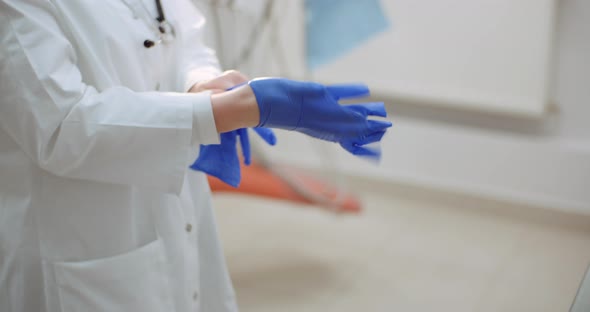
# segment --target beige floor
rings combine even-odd
[[[378,194],[364,193],[365,213],[359,216],[336,216],[314,208],[305,209],[292,204],[233,195],[219,195],[214,198],[227,258],[242,312],[291,311],[405,311],[460,311],[551,312],[568,311],[585,270],[590,262],[590,223],[572,224],[559,218],[547,217],[529,217],[529,212],[514,214],[504,207],[496,211],[488,207],[480,208],[476,201],[425,199],[418,196],[401,196],[381,190]]]

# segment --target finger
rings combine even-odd
[[[381,149],[379,148],[374,148],[358,146],[353,146],[354,150],[354,155],[361,156],[367,156],[371,158],[379,160],[381,156]]]
[[[368,129],[372,132],[383,131],[389,128],[393,125],[391,122],[378,120],[368,120]]]
[[[211,91],[212,94],[217,94],[225,92],[226,90],[222,88],[215,88],[202,84],[197,87],[194,87],[189,90],[190,93],[198,93],[206,91]]]
[[[333,85],[326,86],[327,91],[335,98],[338,99],[354,98],[368,96],[370,92],[369,88],[363,84],[337,84]]]
[[[371,134],[363,138],[362,140],[354,141],[354,143],[360,146],[377,142],[381,141],[383,137],[386,133],[386,131],[380,131]]]
[[[240,72],[236,70],[227,70],[221,75],[227,77],[231,80],[236,84],[237,84],[249,81],[250,80],[247,76]]]
[[[362,156],[370,158],[376,160],[380,160],[381,154],[381,149],[377,147],[378,148],[365,147],[354,144],[345,144],[341,143],[341,146],[350,153],[357,156]]]
[[[383,102],[373,102],[369,103],[366,103],[350,105],[343,106],[361,114],[364,116],[372,116],[387,117],[387,112]]]
[[[234,87],[238,85],[246,83],[249,79],[246,76],[239,72],[234,70],[230,70],[225,72],[218,76],[212,79],[202,82],[198,84],[198,89],[205,90],[219,89],[224,90],[232,89]]]
[[[243,86],[248,82],[242,82],[244,83],[240,83],[232,86],[226,89],[226,91],[230,91],[238,88]]]
[[[270,145],[275,145],[277,140],[276,136],[272,130],[267,128],[253,128],[254,131],[266,142]]]
[[[240,142],[242,151],[242,154],[244,158],[244,162],[247,166],[251,164],[251,151],[249,139],[247,130],[246,128],[242,128],[237,130],[236,130],[240,138]]]
[[[221,89],[213,89],[208,91],[211,91],[211,94],[217,94],[225,92],[225,90]]]
[[[246,76],[239,72],[234,70],[230,70],[223,73],[223,74],[214,80],[218,80],[222,82],[224,86],[224,90],[231,90],[248,82],[249,80]]]

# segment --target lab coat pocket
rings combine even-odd
[[[166,261],[162,243],[159,239],[140,248],[124,254],[112,257],[80,262],[66,262],[54,263],[55,274],[62,308],[63,312],[74,312],[81,311],[90,312],[107,311],[111,312],[136,311],[148,312],[173,311],[174,308],[166,274]]]

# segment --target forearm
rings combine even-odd
[[[211,103],[216,126],[218,133],[222,133],[241,128],[254,127],[259,124],[259,109],[252,89],[247,85],[231,91],[211,95]]]

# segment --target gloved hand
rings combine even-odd
[[[254,79],[248,83],[256,97],[260,112],[260,120],[259,127],[277,128],[298,131],[319,139],[338,143],[352,154],[380,158],[380,152],[363,146],[367,144],[379,142],[388,128],[392,126],[391,122],[367,119],[370,116],[387,117],[383,103],[372,103],[349,105],[341,105],[337,102],[341,99],[361,97],[370,94],[367,86],[360,84],[349,84],[326,86],[317,83],[275,78]]]
[[[377,131],[367,136],[362,138],[342,139],[339,143],[342,147],[353,155],[364,156],[377,160],[379,160],[381,155],[381,150],[364,146],[373,143],[380,142],[382,138],[385,135],[386,131],[385,129],[382,131]],[[384,107],[383,103],[369,103],[365,104],[348,105],[345,107],[365,117],[372,116],[387,117],[387,113]]]
[[[220,144],[204,145],[200,145],[200,152],[198,158],[190,167],[191,169],[201,171],[218,178],[231,186],[237,187],[241,180],[240,166],[236,147],[238,135],[239,136],[245,165],[251,164],[251,151],[247,129],[243,128],[220,134]],[[252,129],[270,145],[276,145],[276,137],[271,129],[261,128]]]

